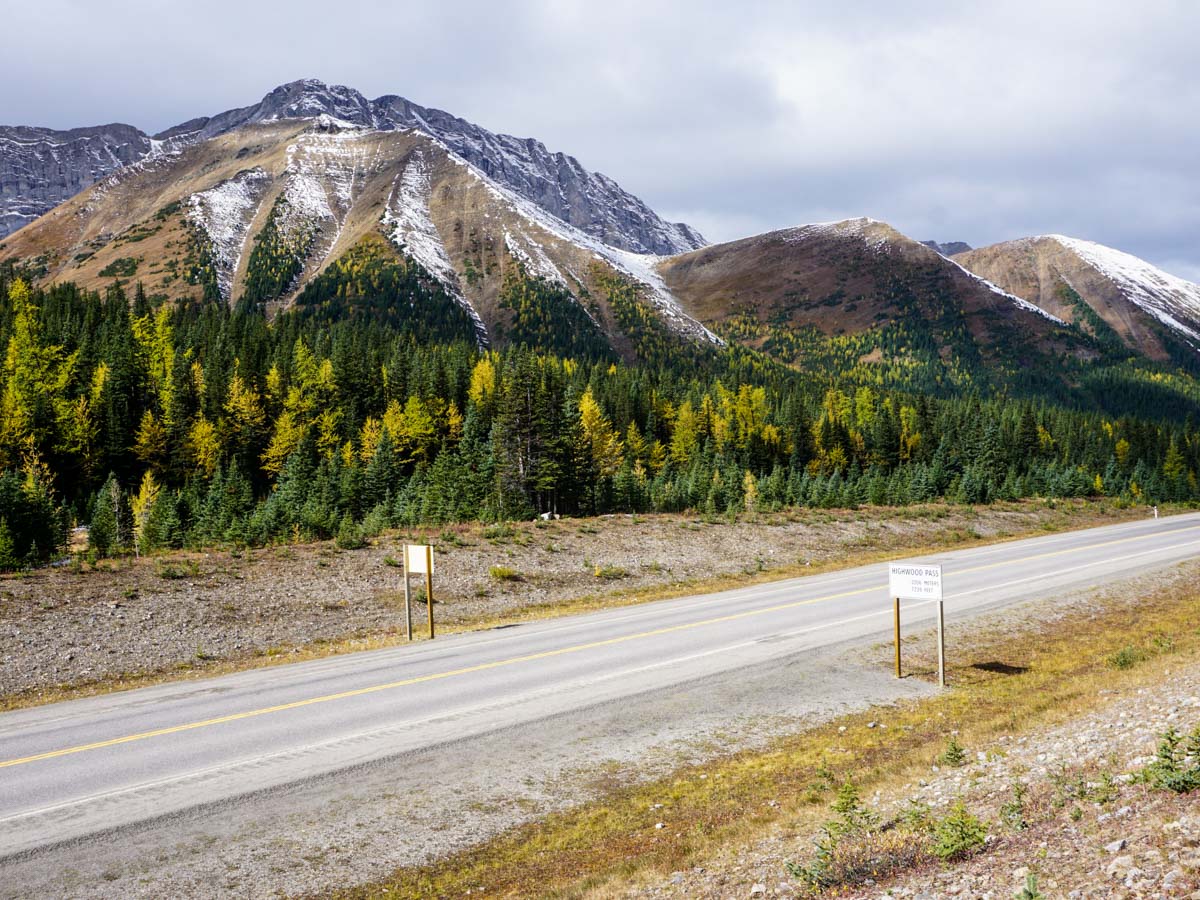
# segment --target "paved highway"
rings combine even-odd
[[[892,607],[886,596],[886,564],[870,566],[734,590],[438,639],[406,647],[352,654],[0,714],[0,862],[103,832],[500,729],[531,724],[597,704],[673,688],[708,676],[890,635]],[[1189,514],[937,554],[919,561],[942,563],[953,659],[953,626],[984,610],[1028,600],[1051,602],[1059,595],[1200,555],[1200,515]],[[933,618],[931,603],[905,604],[904,628],[925,628]]]

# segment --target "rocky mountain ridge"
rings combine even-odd
[[[973,248],[965,242],[961,241],[939,242],[935,240],[926,240],[920,242],[924,245],[945,256],[951,256],[955,254],[969,251]]]
[[[440,110],[422,107],[394,94],[369,101],[353,88],[306,79],[277,87],[256,104],[184,122],[152,137],[128,124],[62,131],[22,127],[0,127],[0,240],[98,180],[127,165],[150,158],[160,146],[183,147],[222,135],[247,125],[326,115],[343,122],[381,131],[414,129],[434,138],[492,178],[557,217],[609,245],[638,253],[670,254],[704,246],[704,237],[686,224],[666,222],[640,200],[603,173],[589,172],[572,156],[550,151],[538,141],[494,133]]]

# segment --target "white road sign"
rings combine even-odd
[[[426,557],[427,545],[405,545],[406,561],[406,571],[410,574],[426,574]],[[430,553],[429,558],[432,562],[432,553]],[[436,570],[436,565],[434,564],[432,569]]]
[[[889,596],[907,599],[942,600],[942,570],[940,565],[893,563],[889,565]]]

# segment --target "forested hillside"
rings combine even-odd
[[[693,509],[714,515],[800,505],[908,504],[941,497],[975,503],[1032,496],[1104,495],[1139,502],[1199,499],[1200,437],[1194,425],[1200,394],[1192,376],[1127,361],[1080,367],[1056,403],[1028,391],[967,380],[925,381],[934,356],[908,376],[893,363],[865,363],[850,339],[809,337],[796,367],[738,345],[701,347],[630,326],[642,364],[622,365],[606,345],[531,332],[520,339],[551,340],[579,355],[567,359],[517,341],[498,351],[478,348],[465,317],[425,332],[410,319],[369,304],[334,270],[292,309],[270,321],[255,306],[197,302],[151,306],[139,288],[114,283],[103,297],[68,283],[33,290],[10,268],[0,272],[0,341],[5,347],[0,405],[0,566],[11,568],[46,560],[61,548],[70,523],[91,524],[91,546],[99,555],[180,546],[333,537],[350,546],[390,525],[516,519],[547,511],[570,513]],[[388,282],[378,288],[419,303],[427,287]],[[537,294],[534,281],[513,287],[513,298]]]

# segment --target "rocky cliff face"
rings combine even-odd
[[[21,126],[0,126],[0,238],[16,230],[116,169],[144,158],[151,152],[153,145],[149,137],[131,125],[115,124],[61,131]]]
[[[353,89],[309,79],[290,83],[272,90],[258,104],[184,122],[152,138],[132,126],[118,125],[62,132],[20,127],[0,129],[0,238],[11,233],[114,170],[150,156],[159,140],[179,147],[214,137],[251,124],[326,115],[341,121],[382,131],[415,129],[435,139],[503,185],[557,217],[611,246],[639,253],[672,254],[704,246],[703,236],[685,224],[666,222],[638,198],[601,173],[588,172],[574,157],[552,152],[536,140],[496,134],[443,111],[422,107],[396,95],[369,100]]]

